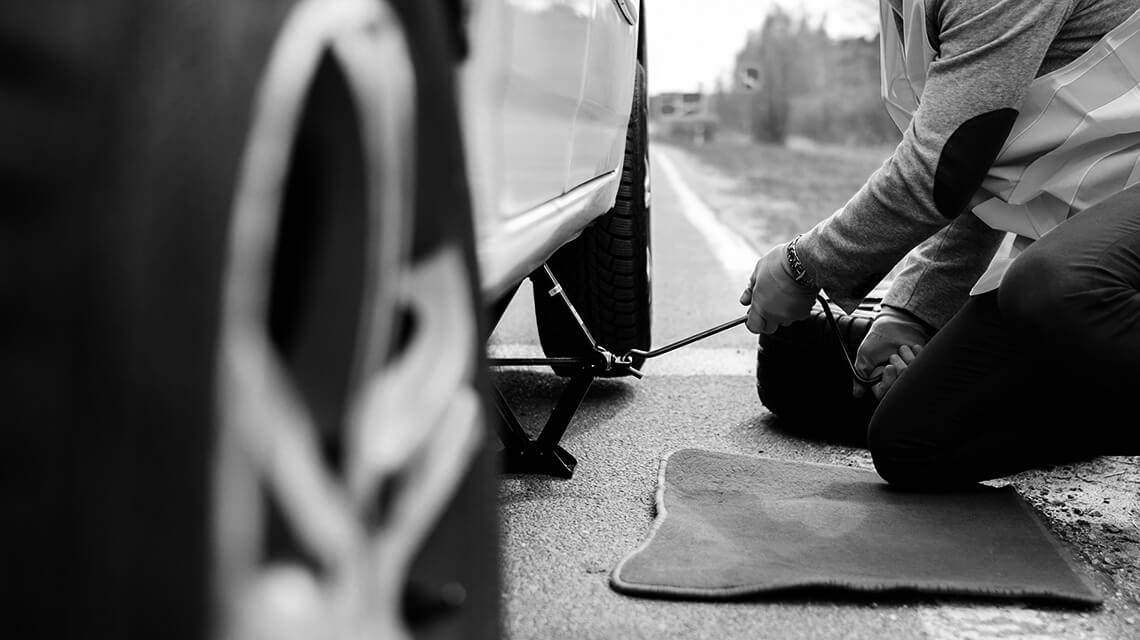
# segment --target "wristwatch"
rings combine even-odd
[[[797,242],[803,235],[798,235],[786,245],[786,260],[790,268],[793,279],[795,282],[806,289],[817,289],[819,288],[812,277],[808,273],[805,267],[799,257],[796,248]]]

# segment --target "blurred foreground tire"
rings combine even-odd
[[[852,396],[852,377],[834,331],[821,309],[815,308],[808,319],[783,327],[770,335],[760,335],[757,356],[757,389],[760,400],[779,419],[781,427],[790,432],[812,438],[827,440],[865,447],[867,426],[877,404],[870,392],[858,400]],[[848,317],[836,309],[836,316],[842,337],[853,357],[873,322],[876,312],[865,306]]]
[[[371,212],[387,197],[368,173],[362,99],[369,94],[343,60],[366,60],[377,52],[345,27],[336,52],[318,56],[307,74],[292,61],[284,65],[298,101],[259,96],[287,21],[301,5],[375,8],[386,3],[281,0],[204,3],[187,0],[82,3],[50,1],[0,10],[0,202],[0,402],[5,418],[0,434],[4,493],[5,638],[201,639],[232,631],[231,607],[251,611],[257,600],[226,601],[251,583],[265,585],[271,609],[285,596],[328,594],[327,549],[296,531],[297,515],[271,499],[278,486],[260,475],[258,453],[232,443],[230,430],[217,431],[217,391],[258,404],[220,379],[224,296],[246,301],[245,318],[261,317],[273,366],[299,404],[273,407],[286,416],[310,416],[309,435],[334,500],[313,501],[335,511],[338,497],[350,496],[366,533],[404,532],[396,552],[371,565],[386,591],[390,622],[416,637],[498,637],[498,602],[494,470],[482,437],[482,325],[476,314],[469,212],[451,81],[454,64],[453,33],[435,2],[401,0],[392,4],[404,33],[416,95],[415,129],[407,132],[415,151],[399,237],[379,232]],[[399,437],[371,452],[412,451],[386,473],[347,475],[369,457],[340,438],[351,415],[369,415],[365,387],[386,372],[405,372],[435,360],[455,365],[456,375],[421,390],[463,399],[459,405],[399,402],[383,426],[465,425],[458,438],[435,437],[433,447]],[[237,238],[235,194],[242,193],[254,132],[267,104],[296,111],[293,137],[262,137],[264,156],[279,162],[281,202],[262,201],[250,237],[266,240],[262,274],[241,281],[266,295],[259,299],[235,293],[225,265]],[[415,352],[437,301],[456,323],[460,354]],[[452,285],[435,299],[397,294],[418,283],[427,291],[443,280]],[[398,500],[400,484],[431,498],[412,510]],[[304,619],[311,611],[286,599],[287,612]],[[391,73],[380,58],[368,65],[374,77]],[[234,468],[244,470],[245,484],[226,485]],[[367,260],[381,257],[395,268],[384,273]],[[272,457],[289,470],[287,448]],[[429,417],[421,406],[434,406],[445,413]]]
[[[498,636],[495,470],[486,441],[484,331],[478,308],[468,193],[453,86],[458,43],[437,2],[338,0],[299,4],[285,21],[262,81],[236,201],[222,338],[222,426],[217,501],[223,635],[232,638],[492,638]]]
[[[256,80],[286,2],[201,2],[190,0],[6,3],[0,13],[0,352],[0,466],[4,471],[0,551],[3,555],[5,638],[204,638],[210,634],[209,470],[213,443],[215,360],[222,269],[231,204]]]

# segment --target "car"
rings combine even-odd
[[[598,344],[616,354],[649,347],[652,294],[650,224],[651,195],[647,128],[645,6],[636,0],[488,0],[470,5],[468,27],[473,51],[462,77],[463,112],[474,205],[476,243],[483,298],[495,321],[527,276],[547,263]],[[536,294],[535,315],[542,348],[548,356],[581,356],[593,350],[560,298]]]
[[[265,26],[246,38],[250,57],[249,120],[237,183],[219,332],[219,435],[216,504],[227,534],[219,543],[225,622],[235,637],[312,637],[308,630],[365,625],[376,638],[414,637],[427,627],[440,637],[498,637],[496,525],[492,504],[498,462],[484,440],[486,369],[480,365],[483,331],[478,305],[501,310],[528,275],[548,263],[598,341],[615,352],[648,347],[650,302],[649,191],[646,122],[644,24],[642,6],[623,0],[309,0],[281,1]],[[538,296],[536,314],[544,348],[552,355],[580,355],[588,346],[560,301]],[[376,576],[358,569],[379,566]]]
[[[483,445],[481,342],[467,188],[453,80],[458,59],[458,0],[156,0],[144,3],[64,3],[0,11],[0,47],[16,62],[0,68],[0,184],[5,194],[0,302],[5,311],[3,379],[5,509],[21,526],[3,528],[5,576],[15,587],[4,603],[7,635],[44,638],[498,638],[499,630],[493,452]]]
[[[648,196],[644,152],[644,54],[641,6],[610,0],[241,0],[223,3],[157,0],[147,3],[64,3],[0,15],[0,44],[21,61],[0,71],[6,163],[0,170],[12,223],[5,229],[7,354],[2,364],[7,457],[20,461],[5,504],[23,525],[5,531],[9,576],[19,587],[8,625],[35,637],[418,637],[495,638],[500,632],[494,450],[484,444],[482,335],[477,305],[504,299],[536,267],[550,261],[586,315],[616,321],[596,329],[607,342],[623,327],[640,340],[648,326]],[[469,164],[464,159],[453,78],[466,32],[476,53],[464,68]],[[475,193],[483,278],[475,281],[467,166]],[[579,347],[543,323],[550,349]]]

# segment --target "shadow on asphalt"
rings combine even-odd
[[[829,448],[867,449],[865,427],[860,425],[813,424],[782,419],[767,411],[733,428],[734,438],[745,451],[755,451],[757,447],[771,444],[773,436],[789,443],[798,443],[802,445],[814,445]]]
[[[531,437],[536,437],[541,431],[569,379],[560,377],[549,371],[503,370],[492,373],[493,382],[504,395],[524,428]],[[568,427],[565,437],[587,435],[597,424],[602,424],[622,411],[634,400],[634,391],[629,381],[610,379],[599,379],[594,382],[578,413]],[[588,414],[589,420],[581,419]]]
[[[867,449],[866,424],[854,424],[838,424],[832,421],[809,422],[784,420],[772,414],[767,414],[758,420],[760,426],[771,430],[784,436],[820,444]]]

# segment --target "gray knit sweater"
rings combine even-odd
[[[849,311],[906,255],[906,263],[883,302],[908,311],[938,329],[959,309],[1005,237],[969,213],[970,204],[1009,133],[1027,89],[1034,78],[1069,64],[1140,8],[1140,0],[927,0],[927,35],[938,54],[932,63],[916,117],[895,152],[843,208],[805,234],[796,247],[811,276],[837,302]],[[886,0],[896,7],[913,0]]]

